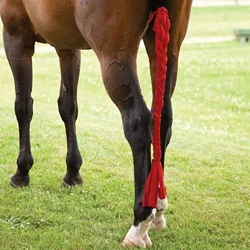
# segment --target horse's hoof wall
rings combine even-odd
[[[150,228],[157,231],[163,231],[166,227],[166,221],[163,215],[161,215],[160,218],[155,217],[157,218],[156,219],[152,221],[151,226]]]
[[[147,232],[143,238],[144,243],[145,242],[147,248],[150,248],[152,246],[152,242],[150,238],[149,237],[148,233]]]
[[[63,180],[62,182],[62,186],[65,187],[73,187],[78,185],[81,186],[83,185],[83,180],[81,176],[79,175],[75,176],[77,177],[71,178],[66,175]]]
[[[121,246],[130,248],[135,247],[134,243],[133,243],[126,238],[125,238],[121,244]]]
[[[141,239],[137,239],[136,242],[137,243],[134,243],[131,241],[126,237],[121,244],[123,247],[131,248],[136,247],[142,248],[146,248],[146,246],[145,242]]]
[[[12,176],[10,181],[10,185],[15,188],[22,187],[28,187],[29,185],[30,179],[28,175],[26,176],[20,176],[16,174]]]

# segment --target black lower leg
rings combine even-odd
[[[142,207],[142,200],[144,188],[151,165],[151,156],[150,152],[151,136],[151,124],[152,120],[150,111],[144,105],[140,106],[135,105],[135,106],[129,109],[122,112],[123,121],[124,129],[125,136],[129,143],[133,154],[134,171],[135,191],[134,216],[134,225],[137,225],[148,218],[152,211],[152,208],[147,208]]]
[[[58,101],[58,105],[60,114],[63,121],[65,125],[67,142],[67,155],[66,160],[67,168],[67,172],[63,180],[63,185],[68,186],[73,186],[78,184],[82,184],[82,179],[79,173],[80,168],[82,164],[82,159],[78,147],[76,132],[75,122],[77,118],[78,113],[77,98],[77,87],[79,75],[80,65],[80,51],[66,50],[57,50],[58,55],[59,55],[61,71],[61,82],[60,95]]]
[[[16,174],[11,178],[11,185],[16,186],[28,186],[29,184],[29,176],[28,174],[33,164],[33,159],[30,148],[30,123],[32,116],[32,107],[33,99],[30,97],[26,98],[22,100],[18,100],[18,96],[15,103],[15,111],[18,122],[19,128],[19,138],[20,142],[19,155],[17,161],[17,166],[18,166]]]
[[[16,187],[19,186],[29,186],[29,176],[28,174],[33,164],[33,160],[30,147],[30,124],[32,117],[33,111],[32,104],[33,106],[33,101],[31,97],[32,85],[32,62],[31,58],[34,52],[34,41],[32,32],[29,32],[29,28],[23,28],[23,32],[15,35],[10,35],[5,29],[3,35],[6,54],[12,71],[15,83],[16,94],[15,109],[15,113],[17,118],[19,129],[19,155],[17,161],[17,171],[15,175],[11,178],[11,184]]]

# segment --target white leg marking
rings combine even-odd
[[[133,224],[122,243],[122,246],[127,247],[132,247],[136,246],[142,248],[151,247],[152,245],[152,243],[149,237],[148,233],[148,229],[150,228],[152,221],[155,217],[156,209],[152,209],[152,214],[144,221],[138,224],[138,226],[134,226]]]
[[[151,228],[157,230],[162,230],[166,228],[166,221],[164,215],[163,215],[168,206],[168,203],[167,198],[166,198],[162,200],[158,198],[157,205],[156,214],[154,220],[152,221]]]

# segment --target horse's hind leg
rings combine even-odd
[[[8,29],[8,21],[3,17],[4,24],[7,24],[7,29],[5,26],[3,33],[5,51],[13,74],[15,85],[16,94],[15,105],[15,113],[17,118],[19,129],[19,144],[20,142],[19,155],[17,161],[17,170],[11,179],[11,185],[15,187],[22,186],[29,186],[29,171],[33,164],[33,159],[30,147],[30,124],[33,112],[33,99],[31,98],[32,84],[32,56],[34,52],[34,46],[35,40],[32,28],[28,21],[22,24],[17,24],[9,29]]]
[[[121,58],[117,57],[109,61],[102,61],[102,72],[105,86],[111,98],[119,109],[122,117],[124,132],[126,138],[129,143],[132,150],[134,161],[135,194],[134,215],[134,223],[126,237],[126,238],[123,244],[127,246],[132,245],[143,247],[151,245],[151,242],[147,234],[147,232],[154,215],[152,208],[146,207],[142,207],[142,198],[144,187],[151,164],[150,159],[151,128],[152,120],[151,114],[142,97],[137,78],[134,65],[129,57]]]
[[[142,200],[144,188],[151,165],[151,156],[150,152],[152,116],[143,99],[139,85],[136,69],[136,61],[137,53],[140,41],[147,26],[147,22],[149,11],[148,1],[140,0],[135,1],[131,0],[125,1],[121,5],[120,1],[102,1],[94,0],[85,5],[76,5],[78,26],[84,37],[93,49],[97,55],[101,65],[102,75],[105,87],[110,97],[118,108],[121,114],[124,132],[126,138],[131,148],[133,155],[134,170],[135,190],[134,213],[134,222],[125,239],[123,245],[129,246],[133,245],[141,247],[151,246],[151,243],[147,233],[154,215],[154,211],[151,207],[142,207]]]
[[[77,142],[75,122],[77,118],[78,113],[77,98],[77,87],[79,75],[80,67],[80,50],[56,50],[60,60],[61,74],[61,80],[60,95],[58,101],[59,112],[64,123],[65,124],[67,141],[67,158],[66,156],[67,171],[66,175],[63,180],[63,185],[68,186],[73,186],[78,184],[82,184],[82,179],[79,173],[80,168],[82,163],[82,159],[79,151]]]
[[[190,14],[190,10],[192,2],[191,0],[185,1],[181,0],[179,1],[174,1],[170,2],[164,6],[168,8],[171,23],[170,38],[170,42],[168,48],[168,55],[167,72],[165,88],[164,101],[164,106],[162,111],[161,130],[161,143],[162,157],[161,161],[164,169],[164,162],[166,150],[171,138],[172,132],[171,128],[173,119],[171,98],[176,84],[178,68],[178,59],[181,45],[186,33]],[[149,56],[151,74],[153,89],[154,91],[155,85],[156,59],[155,50],[155,34],[152,29],[152,23],[148,29],[144,37],[144,41],[148,56]],[[156,216],[152,224],[153,228],[160,230],[164,228],[166,223],[163,214],[167,207],[167,203],[159,199],[158,200]]]

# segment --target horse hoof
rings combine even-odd
[[[147,248],[150,248],[152,246],[152,242],[148,234],[147,232],[143,238],[144,243],[145,242]]]
[[[125,238],[121,244],[121,246],[130,248],[135,247],[136,247],[133,242],[132,242],[126,238]]]
[[[152,221],[151,226],[150,228],[157,231],[161,231],[165,229],[166,227],[166,221],[163,215],[159,216],[161,217],[157,217]]]
[[[69,177],[67,174],[64,178],[62,182],[62,186],[67,187],[73,187],[79,185],[83,185],[83,180],[82,178],[79,174],[75,177]]]
[[[146,248],[146,244],[143,240],[138,238],[134,244],[132,241],[130,241],[126,236],[125,238],[121,244],[121,246],[129,248],[137,247],[142,248]]]
[[[28,175],[24,176],[21,176],[17,174],[16,174],[12,176],[10,181],[10,185],[15,188],[22,187],[27,187],[29,186],[30,178]]]

